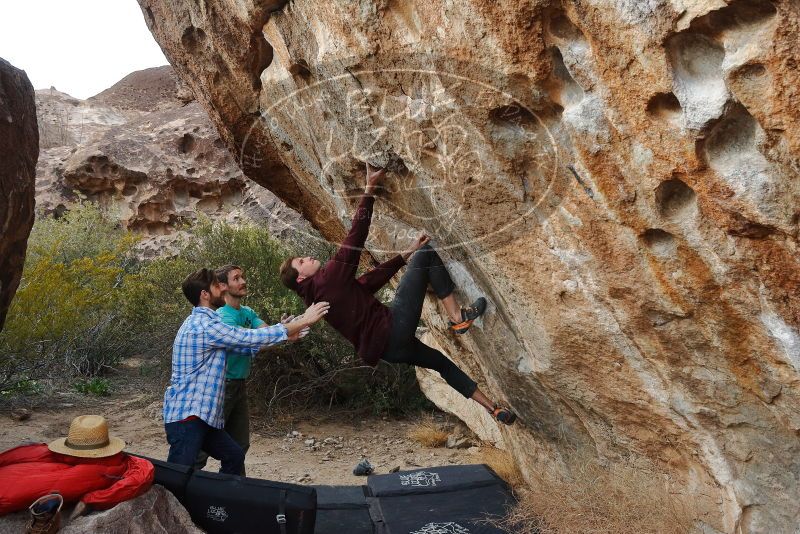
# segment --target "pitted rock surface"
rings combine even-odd
[[[8,308],[20,282],[25,259],[28,237],[34,221],[34,202],[35,172],[39,146],[33,88],[25,73],[0,58],[0,331],[3,326]]]
[[[410,227],[433,233],[467,302],[484,293],[491,303],[485,318],[465,336],[454,337],[431,306],[425,320],[444,350],[474,375],[491,395],[509,403],[521,416],[517,426],[502,429],[503,441],[531,479],[540,465],[558,466],[571,449],[593,450],[605,458],[647,457],[680,480],[706,528],[726,532],[788,531],[797,527],[800,492],[800,276],[797,251],[800,150],[799,11],[794,0],[523,1],[510,3],[485,0],[332,2],[139,0],[144,18],[181,78],[190,86],[249,178],[271,189],[332,241],[343,238],[365,161],[392,167],[368,247],[381,260],[407,242]]]
[[[178,234],[182,225],[194,222],[200,213],[213,220],[265,222],[274,235],[286,238],[309,225],[266,189],[244,178],[233,156],[219,138],[206,113],[167,66],[132,73],[110,88],[84,102],[53,89],[36,91],[43,148],[37,171],[37,209],[44,214],[60,214],[79,199],[87,199],[111,210],[127,228],[145,234],[144,251],[151,254],[161,253]]]

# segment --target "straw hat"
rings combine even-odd
[[[104,417],[97,415],[85,415],[74,418],[70,426],[67,438],[60,438],[50,443],[47,447],[52,451],[58,453],[76,457],[97,458],[112,456],[122,451],[125,446],[125,442],[117,437],[110,437],[107,423]]]

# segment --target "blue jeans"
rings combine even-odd
[[[165,423],[165,429],[170,448],[167,461],[178,464],[189,466],[193,466],[198,454],[202,450],[212,457],[221,462],[221,473],[241,475],[244,465],[245,454],[242,449],[230,436],[226,431],[212,427],[200,419],[192,419],[194,420]]]
[[[250,445],[249,440],[250,436],[247,388],[245,379],[226,379],[225,394],[223,405],[225,420],[224,429],[228,434],[242,449],[245,456]],[[196,460],[194,466],[196,470],[204,469],[209,455],[201,451]],[[246,475],[244,466],[240,475]]]

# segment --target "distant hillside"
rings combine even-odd
[[[37,212],[41,215],[60,215],[81,197],[114,210],[126,227],[149,235],[148,244],[156,253],[169,243],[179,226],[193,221],[201,212],[213,220],[254,221],[266,224],[277,237],[289,237],[300,228],[303,233],[311,231],[307,223],[266,189],[246,179],[205,113],[179,81],[171,67],[164,66],[131,73],[108,89],[86,100],[77,99],[54,88],[36,91],[36,102],[41,142],[41,150],[37,168],[36,193]]]

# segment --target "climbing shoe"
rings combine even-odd
[[[480,297],[470,306],[461,308],[462,321],[458,323],[454,323],[449,320],[450,328],[457,334],[463,334],[467,332],[474,321],[475,320],[486,312],[487,302],[484,297]]]
[[[497,421],[506,425],[511,425],[515,422],[517,417],[510,409],[496,405],[495,405],[494,409],[490,412],[494,419],[498,420]]]
[[[30,520],[26,527],[26,534],[54,534],[59,530],[61,523],[61,517],[60,512],[63,505],[63,497],[57,493],[53,493],[37,499],[29,508]]]

